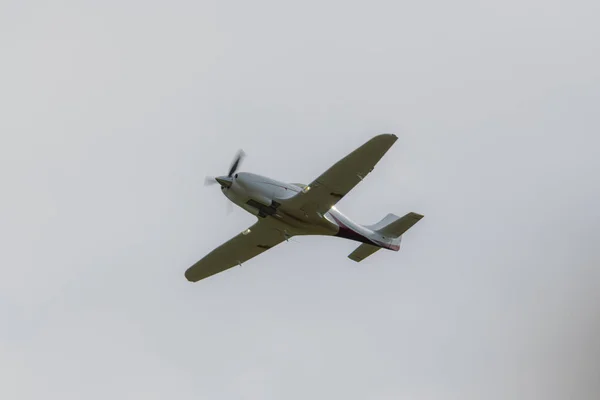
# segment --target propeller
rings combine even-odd
[[[229,188],[233,180],[234,175],[240,167],[241,163],[245,157],[245,152],[240,149],[235,156],[232,162],[228,172],[228,176],[221,176],[217,177],[211,176],[205,176],[204,186],[211,186],[217,184],[221,185],[222,188]],[[227,214],[230,214],[233,210],[233,204],[228,200],[227,209]]]
[[[227,177],[232,179],[234,175],[240,167],[241,163],[245,157],[245,152],[240,149],[237,153],[233,160],[229,169]],[[205,179],[204,186],[211,186],[215,184],[221,184],[221,186],[225,186],[219,180],[223,181],[222,177],[206,176]]]
[[[231,178],[235,173],[238,169],[245,155],[244,151],[240,149],[236,155],[233,162],[232,163],[229,172],[227,176]]]

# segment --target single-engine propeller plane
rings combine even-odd
[[[403,234],[424,216],[411,212],[401,217],[390,213],[375,225],[361,225],[352,221],[340,212],[334,205],[372,171],[375,165],[395,142],[398,136],[391,134],[382,134],[374,137],[335,164],[309,184],[285,183],[251,173],[237,171],[244,156],[243,151],[238,153],[227,175],[207,179],[206,184],[218,183],[224,195],[232,202],[258,218],[255,224],[215,249],[187,270],[184,274],[189,281],[195,282],[239,265],[296,235],[329,235],[353,240],[361,243],[348,257],[358,263],[382,248],[398,251]]]

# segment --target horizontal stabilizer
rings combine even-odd
[[[379,247],[365,243],[363,243],[354,250],[348,257],[349,258],[354,261],[359,262],[381,249],[381,247]]]
[[[393,237],[399,237],[415,224],[424,216],[413,212],[410,212],[404,216],[395,220],[388,224],[375,230],[379,233],[386,236]],[[383,219],[385,221],[388,217]]]

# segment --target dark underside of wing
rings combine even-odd
[[[363,179],[372,171],[374,167],[398,138],[392,134],[383,134],[374,137],[335,164],[317,178],[300,193],[286,203],[287,207],[323,213],[327,211],[347,194]]]
[[[277,227],[268,221],[264,220],[260,220],[247,230],[239,234],[215,249],[188,269],[184,274],[189,281],[196,282],[203,279],[243,263],[273,247],[285,240],[285,236]]]

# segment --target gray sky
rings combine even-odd
[[[600,393],[600,295],[599,207],[600,5],[597,1],[518,0],[485,3],[463,0],[451,2],[243,1],[5,1],[0,2],[0,179],[0,398],[13,399],[201,399],[576,399],[597,399]],[[241,169],[290,182],[307,182],[372,136],[385,131],[400,137],[372,174],[337,206],[359,223],[374,223],[388,213],[420,212],[427,216],[406,235],[400,253],[381,251],[358,265],[346,258],[357,244],[335,238],[299,237],[239,267],[194,285],[182,276],[187,267],[254,221],[239,208],[227,217],[225,199],[217,188],[203,188],[204,175],[223,174],[239,147],[249,154]]]

